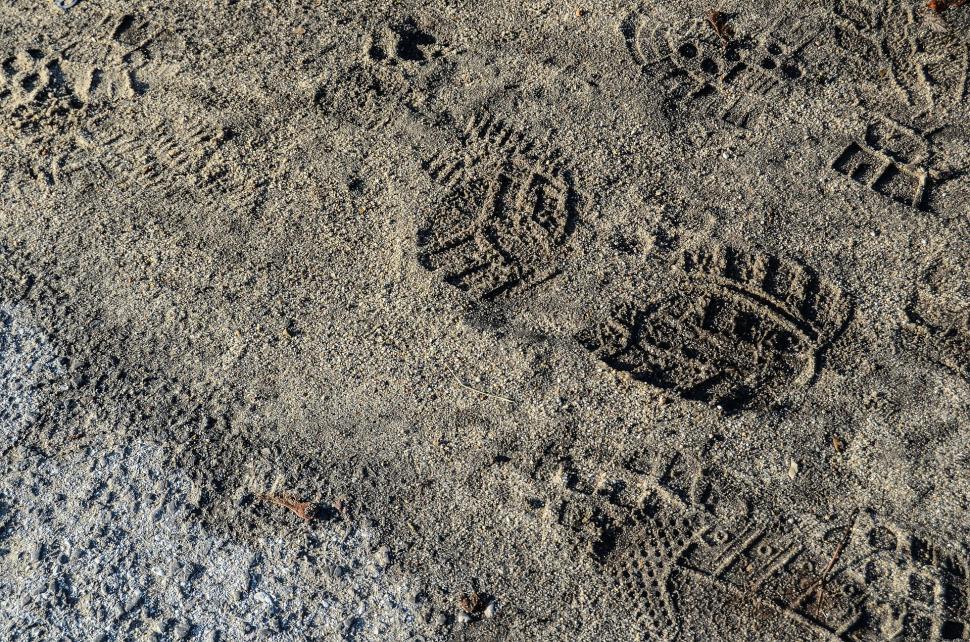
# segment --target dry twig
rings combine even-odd
[[[814,589],[817,599],[815,617],[819,617],[825,593],[825,589],[829,574],[835,566],[849,542],[858,519],[858,510],[853,516],[852,520],[846,531],[845,535],[836,547],[828,564],[821,574],[818,580],[815,584]]]
[[[302,502],[290,497],[284,495],[262,494],[261,497],[265,500],[282,507],[289,509],[305,521],[311,521],[316,515],[316,505],[312,502]]]
[[[457,383],[462,387],[481,395],[510,403],[515,404],[515,400],[477,389],[463,382],[447,364],[444,364],[455,381]]]

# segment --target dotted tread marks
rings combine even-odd
[[[551,502],[557,522],[571,532],[579,544],[604,570],[615,578],[622,608],[633,613],[637,623],[645,628],[643,639],[661,642],[671,642],[679,638],[680,630],[677,601],[678,591],[674,563],[690,540],[695,524],[694,508],[687,503],[690,499],[703,500],[703,489],[677,486],[680,481],[693,482],[696,478],[688,477],[686,460],[678,457],[657,473],[656,478],[624,469],[612,476],[598,475],[593,478],[584,477],[570,459],[555,462],[551,470],[537,470],[535,474],[541,481],[548,482],[554,494]],[[682,510],[675,514],[660,514],[656,508],[665,502],[673,502]]]
[[[669,29],[645,15],[633,14],[622,23],[621,29],[634,60],[648,73],[658,73],[671,82],[670,96],[674,103],[683,103],[737,127],[752,129],[759,127],[768,111],[791,91],[793,83],[805,75],[804,65],[799,56],[801,49],[815,38],[815,32],[793,31],[789,36],[798,36],[797,42],[771,28],[762,36],[754,39],[742,38],[725,43],[718,38],[708,24],[694,24],[685,29]]]
[[[27,49],[0,61],[0,113],[6,122],[5,135],[30,158],[31,174],[49,184],[54,183],[54,177],[72,129],[76,126],[84,105],[74,92],[62,67],[62,60],[57,56],[38,49]]]
[[[671,287],[673,294],[656,297],[647,296],[619,305],[607,320],[580,333],[578,338],[585,347],[611,367],[657,387],[675,392],[686,399],[702,401],[731,412],[750,407],[766,407],[791,390],[807,384],[815,377],[819,353],[842,331],[851,313],[851,304],[839,288],[820,278],[807,267],[764,254],[749,254],[725,247],[712,250],[689,251],[682,254],[677,286]]]
[[[899,532],[875,516],[867,513],[804,528],[795,527],[779,519],[766,520],[741,518],[732,521],[714,520],[711,526],[700,531],[676,565],[695,580],[707,583],[737,597],[754,597],[764,606],[797,627],[815,632],[819,638],[833,640],[959,640],[970,631],[967,624],[967,560],[946,555],[923,540]]]
[[[462,149],[458,152],[433,159],[424,164],[429,175],[447,191],[440,211],[431,213],[429,225],[419,231],[419,263],[427,269],[441,272],[446,282],[482,300],[491,300],[514,291],[533,287],[555,276],[559,270],[559,262],[569,250],[569,244],[576,222],[576,196],[569,172],[555,153],[537,153],[530,143],[501,123],[488,117],[475,117],[462,135]]]
[[[628,599],[636,620],[645,624],[652,632],[648,639],[658,642],[671,642],[678,639],[680,634],[676,598],[677,590],[674,584],[674,569],[670,561],[677,558],[680,551],[679,547],[687,543],[678,537],[681,533],[689,532],[690,524],[687,520],[664,523],[655,518],[648,521],[632,532],[637,534],[637,541],[629,545],[625,552],[615,564],[618,570],[618,584]]]
[[[943,116],[967,97],[970,68],[970,46],[945,28],[941,30],[929,14],[899,0],[885,0],[873,3],[859,3],[839,0],[835,5],[835,18],[829,28],[839,56],[844,62],[853,61],[861,74],[873,74],[860,96],[867,105],[880,109],[909,110]]]
[[[868,510],[831,519],[753,514],[751,493],[731,484],[721,470],[712,470],[678,455],[666,460],[658,458],[645,472],[629,466],[607,473],[583,475],[568,458],[548,481],[558,522],[588,544],[587,551],[617,582],[620,598],[646,629],[644,639],[670,641],[681,639],[678,622],[685,607],[680,597],[703,595],[695,606],[710,610],[712,601],[721,610],[741,609],[749,615],[748,621],[766,636],[780,628],[798,632],[806,639],[857,641],[901,640],[927,642],[965,639],[970,633],[970,566],[967,559],[902,531]],[[604,550],[601,545],[604,532],[609,532],[614,545]]]
[[[0,62],[0,99],[6,103],[21,104],[40,104],[60,98],[70,97],[70,93],[66,88],[58,60],[47,55],[43,51],[36,49],[27,49]]]
[[[16,131],[18,135],[30,137],[52,132],[61,133],[67,128],[70,115],[81,108],[82,104],[69,85],[58,58],[37,49],[27,49],[0,62],[0,108],[6,113],[11,124],[11,131]]]
[[[400,24],[387,27],[381,32],[372,36],[366,53],[371,62],[392,65],[414,63],[423,63],[435,58],[441,57],[444,53],[444,49],[433,35],[421,29],[414,20],[409,19],[404,21]]]

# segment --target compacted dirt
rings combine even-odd
[[[970,639],[970,4],[900,0],[670,2],[236,1],[144,3],[12,0],[0,7],[0,634],[3,640],[513,640],[941,641]]]

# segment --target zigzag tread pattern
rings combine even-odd
[[[572,182],[572,175],[560,155],[554,151],[537,152],[534,144],[519,133],[488,115],[477,115],[471,119],[459,137],[458,149],[428,159],[423,165],[430,178],[443,188],[445,197],[418,234],[419,262],[425,269],[442,274],[443,280],[481,300],[492,300],[520,290],[532,288],[554,277],[560,269],[560,262],[568,253],[577,218],[577,195]]]

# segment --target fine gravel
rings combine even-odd
[[[714,6],[680,0],[575,2],[306,0],[125,3],[115,0],[9,1],[0,10],[0,640],[389,640],[970,641],[970,3],[910,0],[727,0]]]

